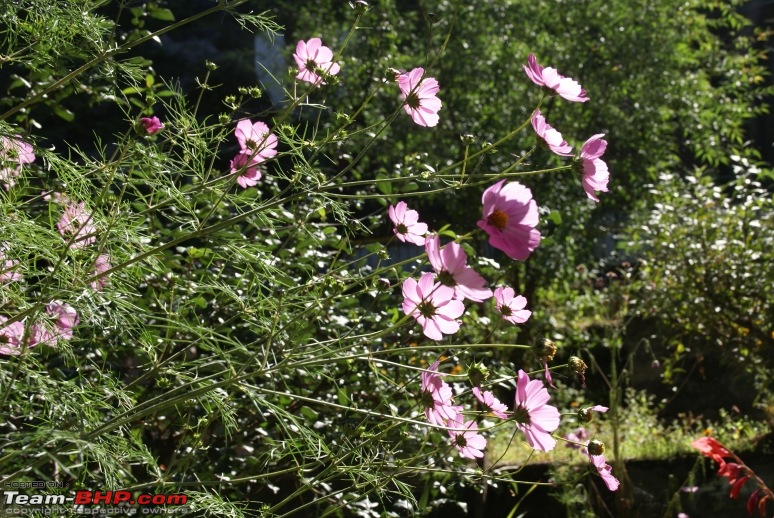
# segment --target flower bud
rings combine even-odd
[[[367,2],[363,0],[355,0],[349,2],[350,7],[358,13],[358,14],[363,13],[369,10],[369,6]]]
[[[262,95],[260,88],[256,87],[250,87],[248,90],[249,95],[253,98],[260,98]]]
[[[208,70],[213,71],[217,69],[219,67],[215,63],[207,60],[206,62],[205,60],[205,65]]]
[[[588,367],[586,363],[580,358],[576,356],[571,356],[568,361],[568,363],[572,371],[582,376],[584,375]]]
[[[230,120],[231,119],[230,115],[229,115],[225,113],[221,113],[218,117],[220,123],[223,124],[227,124]]]
[[[551,340],[546,338],[542,338],[537,341],[535,345],[539,358],[544,361],[548,362],[552,361],[554,357],[557,350],[556,344]]]
[[[475,135],[469,134],[462,134],[461,136],[460,134],[461,141],[466,145],[472,145],[476,140],[476,139]]]
[[[588,443],[587,447],[589,454],[595,456],[604,454],[605,450],[605,445],[600,441],[596,440],[592,440]]]
[[[482,386],[482,383],[488,378],[489,374],[488,368],[484,364],[477,362],[468,367],[468,378],[473,386],[478,387]]]
[[[238,86],[238,90],[241,95],[247,95],[248,91],[247,87],[241,86],[239,88]]]

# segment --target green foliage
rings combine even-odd
[[[653,332],[667,347],[664,353],[674,361],[668,363],[667,377],[686,373],[684,363],[705,355],[721,357],[731,370],[736,363],[750,372],[761,370],[759,381],[767,386],[773,359],[771,352],[774,341],[774,299],[769,288],[774,280],[772,217],[774,207],[770,193],[759,182],[766,172],[743,158],[735,157],[734,170],[736,179],[725,185],[716,185],[705,175],[698,173],[683,180],[666,174],[650,188],[657,201],[653,209],[628,230],[630,252],[638,256],[641,265],[635,306],[637,314],[654,325]]]

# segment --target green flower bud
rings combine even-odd
[[[223,124],[227,124],[231,119],[231,118],[228,114],[224,113],[220,113],[218,117],[220,123]]]
[[[213,71],[217,69],[218,67],[216,64],[212,62],[207,60],[206,62],[205,60],[205,65],[208,70]]]
[[[474,135],[470,134],[462,134],[461,136],[460,134],[461,141],[466,145],[471,145],[476,141],[476,137]]]
[[[363,0],[356,0],[349,2],[350,7],[354,10],[359,14],[364,13],[369,10],[369,6],[367,2]]]
[[[483,363],[477,362],[468,367],[468,378],[473,386],[480,387],[485,380],[489,377],[489,372],[487,367]]]

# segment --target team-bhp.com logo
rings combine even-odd
[[[187,514],[188,497],[184,494],[137,494],[126,490],[100,491],[76,490],[74,497],[63,494],[25,494],[18,490],[20,483],[16,483],[13,489],[3,491],[3,515],[35,515],[56,516],[60,510],[76,514],[107,515],[122,514],[126,515],[149,514]],[[25,488],[43,489],[39,486],[30,485]]]
[[[130,491],[107,491],[103,493],[99,491],[95,491],[77,490],[73,502],[74,505],[87,505],[110,504],[117,505],[123,503],[127,503],[130,505],[185,505],[188,497],[184,494],[141,494],[135,498]]]

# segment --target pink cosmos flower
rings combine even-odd
[[[541,114],[540,110],[536,110],[531,122],[534,129],[538,136],[544,140],[549,149],[559,156],[572,156],[572,147],[563,139],[561,134],[547,123],[545,117]]]
[[[534,55],[531,52],[528,58],[528,65],[524,65],[523,68],[530,79],[536,84],[545,88],[553,95],[557,94],[567,100],[577,102],[585,102],[590,99],[586,96],[586,91],[582,89],[579,83],[570,78],[565,77],[559,74],[556,69],[549,67],[544,68],[538,64]]]
[[[601,138],[605,134],[598,134],[589,138],[583,145],[576,163],[580,169],[582,174],[582,185],[588,197],[597,202],[599,201],[595,194],[596,191],[608,192],[609,171],[606,163],[600,159],[606,150],[607,142]]]
[[[311,83],[317,86],[326,84],[317,72],[322,71],[328,75],[336,75],[340,70],[340,65],[332,62],[333,57],[333,53],[330,48],[322,45],[320,38],[312,38],[306,42],[302,40],[297,43],[296,51],[293,56],[299,69],[296,79]]]
[[[278,141],[276,136],[271,133],[267,125],[260,121],[253,123],[248,119],[242,119],[236,124],[235,135],[242,151],[247,152],[251,162],[260,163],[270,158],[274,157],[277,153],[276,149]]]
[[[441,101],[436,95],[440,89],[436,78],[424,78],[424,68],[415,68],[409,72],[398,75],[396,79],[404,100],[404,109],[412,118],[415,123],[421,126],[430,127],[436,126],[440,120],[437,113],[442,107]]]
[[[444,334],[453,334],[459,330],[460,324],[456,319],[461,316],[464,311],[464,306],[461,301],[453,299],[454,289],[435,282],[432,273],[424,272],[418,282],[412,278],[408,278],[404,281],[402,289],[404,299],[402,307],[405,314],[413,316],[422,326],[424,335],[433,340],[441,340]]]
[[[69,202],[66,194],[53,191],[42,191],[43,196],[43,200],[58,204],[65,204]]]
[[[72,328],[79,323],[79,318],[75,309],[71,306],[59,300],[54,300],[46,306],[46,311],[50,316],[54,318],[54,338],[59,339],[70,340],[73,336]]]
[[[479,387],[473,387],[472,392],[485,409],[497,417],[503,419],[507,419],[507,406],[499,401],[490,391],[485,391],[482,393]]]
[[[32,145],[22,140],[20,134],[13,137],[0,137],[0,160],[14,163],[20,165],[28,164],[34,161],[35,157]]]
[[[559,411],[554,407],[546,404],[550,398],[547,389],[543,386],[543,382],[539,380],[530,380],[528,375],[523,370],[519,370],[516,390],[513,418],[516,422],[519,429],[524,432],[528,443],[534,449],[548,452],[555,447],[556,440],[549,434],[558,428],[560,421]]]
[[[158,132],[164,128],[164,124],[160,121],[158,117],[154,116],[150,118],[146,117],[139,118],[139,122],[146,134],[150,135],[154,134]]]
[[[589,439],[589,435],[584,427],[579,427],[572,431],[568,433],[563,436],[567,441],[571,441],[565,443],[565,446],[574,449],[580,449],[582,453],[587,454],[587,449],[585,445],[582,445]]]
[[[521,295],[514,297],[515,293],[513,289],[509,287],[497,287],[494,292],[494,296],[496,309],[500,312],[503,318],[513,324],[518,324],[526,322],[531,317],[531,311],[524,309],[527,303],[527,299]]]
[[[408,209],[406,202],[400,201],[394,206],[390,205],[388,211],[389,217],[395,226],[394,233],[399,240],[421,246],[425,244],[425,235],[428,231],[427,224],[418,222],[419,216],[417,211]]]
[[[489,243],[496,248],[500,249],[513,259],[525,260],[540,243],[541,233],[535,228],[538,223],[538,207],[532,196],[531,190],[516,181],[505,185],[505,179],[486,189],[482,196],[483,210],[483,218],[477,222],[478,226],[486,231],[489,235]]]
[[[454,288],[454,298],[460,300],[469,299],[475,302],[481,302],[486,299],[492,297],[492,291],[485,287],[486,282],[484,278],[466,264],[467,260],[467,255],[459,244],[452,242],[440,248],[440,237],[434,234],[426,237],[425,246],[429,261],[438,275],[438,279],[441,284]]]
[[[440,361],[435,361],[427,370],[422,372],[421,377],[421,400],[423,405],[426,418],[432,424],[443,426],[450,420],[454,420],[461,409],[461,407],[453,405],[452,398],[452,390],[450,386],[441,379],[442,375],[437,372]]]
[[[262,176],[257,163],[251,159],[251,151],[247,150],[243,150],[236,155],[230,162],[230,168],[231,174],[240,174],[237,178],[237,183],[243,188],[256,185]]]
[[[110,254],[101,254],[96,258],[94,265],[95,270],[91,275],[99,275],[107,271],[111,268],[110,261]],[[108,276],[102,276],[91,282],[90,286],[97,291],[101,291],[109,282]]]
[[[5,316],[0,315],[0,354],[9,355],[17,355],[21,354],[24,335],[24,324],[18,321],[5,326],[1,326],[8,320]]]
[[[451,437],[453,445],[457,448],[462,457],[471,459],[482,458],[484,455],[482,450],[485,449],[487,442],[485,438],[479,434],[477,424],[473,419],[463,423],[461,414],[456,416],[455,420],[451,420],[447,423],[449,427],[457,430],[448,430],[449,436]]]
[[[17,271],[15,271],[18,266],[18,261],[6,258],[3,248],[0,246],[0,283],[4,283],[22,280],[22,274]]]
[[[610,491],[615,491],[620,487],[620,483],[616,477],[612,473],[612,467],[608,464],[606,462],[604,455],[589,455],[589,458]]]
[[[23,141],[18,134],[14,137],[0,137],[0,182],[3,182],[6,189],[10,189],[15,184],[15,180],[21,173],[22,165],[30,163],[36,159],[31,145]]]
[[[71,248],[76,249],[82,248],[95,242],[96,229],[92,223],[92,217],[90,213],[86,211],[84,202],[76,203],[68,202],[63,214],[57,224],[58,231],[69,241],[72,239]]]

